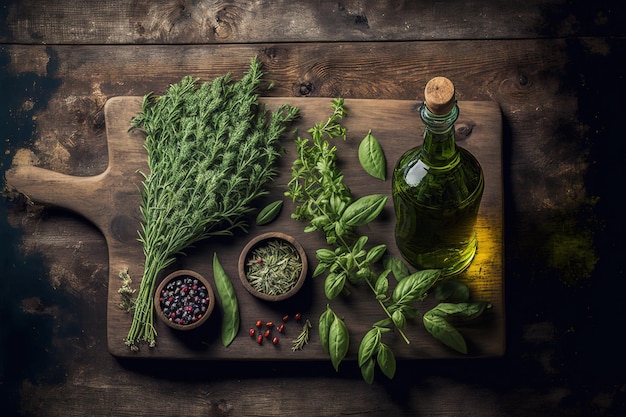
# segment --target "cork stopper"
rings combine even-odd
[[[428,109],[433,113],[437,115],[443,115],[449,113],[455,105],[455,89],[453,83],[448,78],[442,77],[435,77],[428,82],[425,88],[425,102]]]

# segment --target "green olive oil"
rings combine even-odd
[[[453,84],[447,78],[437,77],[426,85],[425,100],[420,109],[420,116],[425,126],[423,144],[408,151],[398,160],[393,173],[392,190],[396,220],[395,237],[398,248],[407,262],[419,269],[442,269],[445,276],[457,275],[469,266],[477,250],[477,240],[475,225],[484,187],[484,178],[480,164],[470,152],[456,145],[454,123],[458,117],[459,112],[455,97]]]

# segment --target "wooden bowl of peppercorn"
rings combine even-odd
[[[248,292],[257,298],[267,301],[282,301],[295,295],[301,288],[306,278],[308,269],[308,262],[305,251],[299,242],[291,236],[280,232],[269,232],[257,236],[248,242],[241,252],[238,263],[238,272],[241,283]]]
[[[185,331],[195,329],[202,325],[208,318],[213,310],[215,303],[214,293],[209,281],[200,274],[191,270],[178,270],[166,276],[156,289],[154,299],[154,305],[157,315],[162,322],[171,328]]]

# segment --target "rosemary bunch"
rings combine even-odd
[[[197,241],[216,235],[230,235],[236,228],[246,228],[243,216],[251,211],[251,201],[267,193],[264,187],[277,173],[275,163],[282,153],[279,140],[288,122],[297,117],[299,109],[285,104],[270,115],[259,103],[256,92],[262,76],[261,65],[255,57],[251,62],[249,70],[239,82],[233,82],[229,74],[198,85],[198,78],[184,77],[179,83],[171,85],[162,96],[145,95],[141,113],[133,119],[132,127],[145,130],[149,173],[143,173],[141,212],[143,219],[139,240],[142,244],[145,257],[144,273],[138,293],[133,320],[125,343],[135,350],[141,340],[154,346],[156,333],[153,325],[153,294],[158,273],[173,263],[176,256]]]

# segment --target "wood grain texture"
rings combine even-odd
[[[68,175],[95,176],[108,169],[107,140],[103,106],[110,97],[158,92],[187,74],[208,78],[232,71],[237,77],[253,55],[259,53],[276,88],[266,94],[278,97],[335,97],[414,100],[432,75],[450,76],[464,101],[493,101],[501,105],[503,126],[507,348],[506,356],[493,360],[402,360],[394,382],[379,377],[372,387],[363,383],[356,366],[348,363],[337,374],[328,363],[267,361],[142,361],[117,359],[107,352],[108,249],[102,233],[90,222],[66,210],[39,206],[19,196],[13,203],[0,200],[0,283],[3,293],[0,362],[5,415],[52,416],[116,415],[305,416],[371,415],[408,416],[623,416],[626,408],[625,363],[617,326],[624,315],[623,206],[612,186],[624,173],[620,104],[625,94],[622,60],[626,53],[626,2],[612,0],[476,1],[317,0],[313,1],[165,1],[9,0],[0,4],[0,132],[0,176],[8,167],[27,163]],[[595,265],[594,250],[601,260]]]
[[[122,2],[115,0],[96,2],[81,0],[76,2],[37,0],[21,0],[4,7],[5,31],[0,34],[0,41],[8,43],[57,44],[187,44],[285,42],[300,42],[471,39],[514,39],[612,34],[625,34],[624,19],[619,5],[600,2],[565,2],[561,0],[513,2],[504,0],[485,2],[453,2],[350,0],[293,1],[287,0],[276,1],[264,0],[251,2],[168,0],[156,3],[145,0]]]
[[[219,333],[219,314],[191,335],[176,333],[157,321],[158,345],[153,350],[143,346],[140,352],[132,352],[123,342],[130,326],[131,316],[119,308],[120,272],[127,271],[138,283],[142,273],[143,255],[140,244],[136,239],[141,219],[139,213],[141,177],[136,170],[147,170],[147,157],[143,148],[143,135],[137,131],[128,131],[130,119],[140,111],[141,97],[115,97],[105,105],[109,161],[107,169],[99,175],[82,177],[60,174],[32,166],[18,166],[6,172],[7,184],[35,201],[67,208],[83,216],[95,224],[105,237],[109,254],[108,306],[107,322],[109,351],[117,356],[180,359],[274,359],[293,360],[326,359],[327,355],[317,341],[317,332],[313,330],[311,343],[303,351],[295,353],[288,351],[303,323],[290,324],[279,348],[259,346],[245,334],[257,319],[278,322],[284,314],[302,313],[317,329],[317,319],[329,301],[323,296],[323,278],[311,279],[298,295],[284,302],[268,303],[252,298],[237,279],[237,260],[244,245],[257,234],[274,230],[292,235],[302,243],[315,269],[315,249],[327,246],[322,235],[303,232],[304,225],[289,218],[294,206],[288,201],[280,218],[270,226],[255,227],[251,218],[249,235],[240,234],[228,239],[213,238],[191,250],[162,275],[175,269],[193,269],[212,279],[211,261],[213,252],[217,253],[236,290],[241,308],[242,328],[237,339],[225,349],[216,337]],[[494,102],[461,102],[459,143],[475,154],[483,166],[486,185],[478,222],[479,252],[474,262],[462,278],[471,288],[474,299],[489,301],[494,307],[479,324],[465,329],[472,357],[495,357],[504,354],[503,239],[503,219],[500,109]],[[349,115],[345,122],[351,138],[347,143],[337,143],[340,166],[355,197],[376,193],[390,194],[390,183],[371,179],[360,168],[357,156],[358,141],[371,129],[382,144],[388,161],[388,179],[394,162],[405,151],[422,141],[416,101],[353,100],[345,102]],[[332,301],[333,309],[347,322],[352,335],[350,357],[354,358],[361,338],[373,323],[385,317],[371,294],[361,288],[352,288],[353,296]],[[426,334],[418,322],[407,330],[407,336],[414,341],[409,347],[396,334],[388,340],[398,358],[459,357]],[[301,117],[294,127],[301,132],[329,117],[330,99],[264,98],[270,109],[286,101],[301,108]],[[400,256],[393,241],[394,217],[390,200],[381,221],[369,225],[363,232],[371,236],[370,244],[387,243],[391,255]],[[295,146],[290,140],[284,143],[287,153],[280,165],[281,172],[272,184],[267,202],[280,198],[287,189]],[[432,300],[421,307],[432,306]]]

